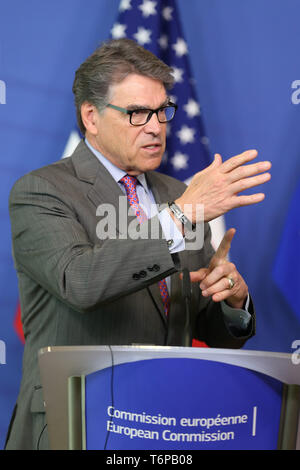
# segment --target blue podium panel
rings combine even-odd
[[[85,381],[85,430],[86,448],[92,450],[104,449],[111,450],[180,450],[205,449],[209,450],[238,449],[276,449],[280,421],[283,383],[263,374],[244,368],[207,360],[179,358],[145,360],[127,363],[101,370],[86,376]]]

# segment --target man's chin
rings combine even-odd
[[[161,157],[154,159],[153,157],[150,162],[149,160],[147,163],[147,165],[145,165],[145,170],[144,172],[148,171],[152,171],[157,169],[161,165],[162,157]]]
[[[137,169],[140,173],[144,173],[148,171],[156,170],[160,165],[162,160],[162,156],[160,155],[152,155],[152,156],[145,159],[141,163]]]

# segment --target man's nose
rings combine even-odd
[[[145,124],[144,129],[145,132],[147,133],[151,133],[157,135],[161,133],[163,123],[162,125],[159,121],[156,113],[153,113],[149,121]]]

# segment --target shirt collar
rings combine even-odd
[[[115,165],[109,160],[105,157],[89,143],[89,142],[85,137],[85,142],[88,147],[99,160],[105,167],[109,172],[113,178],[117,183],[119,183],[121,178],[125,176],[127,173],[123,170],[119,168]],[[139,182],[143,187],[146,192],[149,192],[145,174],[143,173],[139,175],[138,174],[137,178]]]

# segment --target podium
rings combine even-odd
[[[300,367],[290,354],[258,351],[202,348],[140,346],[76,346],[70,347],[50,347],[39,350],[39,364],[45,404],[50,448],[54,450],[70,449],[141,450],[150,450],[241,449],[300,449]]]

